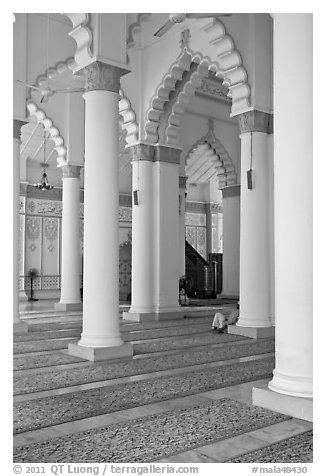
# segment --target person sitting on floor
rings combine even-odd
[[[238,322],[239,316],[239,304],[237,303],[236,307],[237,308],[232,311],[231,312],[227,319],[227,324],[230,325],[234,325]]]
[[[212,332],[223,333],[224,331],[227,327],[227,320],[225,316],[220,312],[216,312],[212,323]]]
[[[217,312],[214,316],[214,318],[212,324],[212,332],[222,333],[226,330],[228,325],[235,325],[237,322],[239,318],[239,304],[237,304],[235,309],[232,311],[228,317],[224,316],[221,312]]]

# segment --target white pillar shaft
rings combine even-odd
[[[153,197],[154,205],[154,265],[155,287],[154,291],[156,311],[166,312],[175,310],[179,308],[178,296],[179,264],[179,216],[178,212],[179,208],[178,202],[179,188],[178,164],[165,162],[161,161],[153,162],[154,176],[154,187],[155,193]]]
[[[85,182],[84,205],[84,276],[83,331],[79,345],[91,347],[109,347],[118,346],[122,344],[119,326],[119,240],[118,233],[119,219],[118,212],[119,202],[118,179],[118,93],[101,90],[95,90],[85,93]]]
[[[80,182],[79,177],[67,177],[63,179],[63,202],[62,225],[62,246],[61,269],[61,295],[60,304],[69,304],[80,303],[80,248],[79,243],[80,221],[80,203],[79,199],[80,189]]]
[[[312,397],[312,332],[313,324],[312,281],[312,248],[312,157],[313,145],[312,123],[312,14],[274,14],[274,67],[275,107],[278,113],[275,117],[274,168],[275,196],[274,202],[275,238],[275,325],[276,366],[273,379],[269,385],[269,389],[282,393],[302,397]],[[290,86],[285,88],[284,77]],[[298,71],[300,71],[300,81],[298,81]]]
[[[18,287],[19,279],[19,224],[19,190],[20,176],[19,172],[20,158],[20,140],[15,138],[13,140],[13,321],[15,325],[21,322],[19,315],[19,285]]]
[[[138,202],[138,206],[133,199],[132,229],[132,302],[130,312],[152,312],[154,309],[154,283],[153,228],[153,161],[137,160],[132,162],[133,170],[133,191],[137,192]]]
[[[179,208],[179,264],[179,277],[183,276],[186,272],[185,259],[185,212],[186,204],[185,189],[180,187],[179,192],[179,201],[180,199]]]
[[[239,273],[240,251],[240,186],[237,184],[237,193],[232,193],[230,197],[226,190],[223,193],[223,295],[235,296],[239,296]]]
[[[270,292],[269,237],[268,200],[268,161],[267,134],[262,132],[247,132],[241,134],[241,177],[240,248],[240,317],[237,326],[250,327],[271,327],[270,310]],[[253,173],[253,187],[250,191],[247,187],[247,171],[252,165]]]

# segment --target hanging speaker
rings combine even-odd
[[[252,190],[253,186],[252,179],[252,169],[248,169],[250,170],[247,170],[247,188],[250,190]]]

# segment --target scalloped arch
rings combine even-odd
[[[121,125],[123,131],[126,131],[125,139],[128,146],[134,145],[138,142],[139,128],[136,119],[136,115],[133,109],[132,109],[130,100],[125,96],[124,91],[120,88],[119,93],[120,97],[119,104],[120,126]]]
[[[60,61],[54,66],[49,68],[42,74],[37,77],[35,81],[35,85],[41,88],[47,85],[49,80],[53,79],[54,77],[63,73],[68,70],[72,71],[76,67],[76,63],[73,57],[69,57],[64,61]],[[31,96],[34,97],[36,93],[31,90]]]
[[[38,106],[34,102],[30,101],[27,104],[27,109],[29,113],[29,117],[34,116],[36,117],[37,123],[41,123],[49,134],[49,139],[54,142],[54,148],[57,152],[57,166],[67,165],[67,160],[66,156],[67,152],[66,148],[64,145],[64,141],[60,134],[58,128],[54,126],[52,120],[48,117],[46,115],[44,111],[38,108]]]
[[[137,21],[133,23],[128,27],[127,48],[128,48],[132,47],[136,45],[136,42],[134,38],[134,35],[140,33],[142,30],[142,24],[148,20],[151,16],[151,13],[139,13],[137,16]]]
[[[200,146],[206,144],[215,151],[218,157],[218,161],[222,163],[216,170],[216,176],[218,184],[218,188],[221,189],[229,185],[233,185],[237,183],[236,171],[232,159],[228,153],[221,142],[217,139],[213,132],[209,131],[207,134],[194,143],[187,153],[185,157],[185,162],[187,165],[187,162],[192,153]]]
[[[247,74],[238,51],[234,49],[234,43],[231,37],[225,33],[225,26],[220,21],[215,21],[201,29],[209,36],[209,43],[214,45],[216,53],[215,61],[199,52],[195,53],[186,46],[175,61],[170,67],[168,73],[164,75],[160,85],[158,86],[150,103],[146,118],[145,127],[146,141],[156,144],[159,140],[158,130],[166,104],[170,99],[170,92],[175,91],[179,94],[175,94],[171,113],[167,121],[165,136],[165,144],[179,146],[179,131],[180,121],[184,114],[185,107],[203,78],[208,76],[208,71],[214,71],[216,76],[222,78],[224,84],[228,85],[229,89],[228,96],[232,98],[231,117],[250,108],[250,88],[247,82]],[[182,85],[180,89],[178,84],[184,73],[190,70],[191,63],[198,63],[197,71],[193,73],[189,81]]]

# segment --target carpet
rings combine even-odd
[[[245,454],[227,461],[225,462],[236,463],[313,463],[313,432],[312,430],[299,435],[291,437],[285,440],[255,451]]]
[[[158,339],[157,341],[134,344],[134,354],[136,355],[180,348],[181,347],[189,347],[203,345],[207,345],[219,342],[231,341],[229,339],[240,340],[245,338],[238,336],[229,336],[226,334],[212,334],[208,332],[199,334],[197,333],[187,336],[181,336]],[[79,339],[73,338],[64,338],[66,339],[28,342],[19,342],[14,343],[14,354],[21,354],[39,351],[51,351],[63,349],[67,349],[69,343],[77,343]],[[138,335],[135,340],[139,339]],[[124,335],[124,340],[127,340]]]
[[[125,342],[150,339],[196,334],[210,331],[211,325],[211,319],[209,322],[192,325],[176,327],[160,328],[144,330],[133,330],[127,329],[122,325],[122,337]],[[77,329],[70,329],[66,330],[41,332],[34,332],[15,336],[15,343],[24,342],[66,338],[71,337],[76,337],[80,338],[81,330]]]
[[[15,357],[13,360],[13,370],[15,371],[46,367],[60,365],[82,362],[86,360],[73,356],[67,354],[62,351],[58,351],[48,354],[33,355],[27,354],[22,357]]]
[[[178,409],[107,426],[77,433],[73,435],[56,438],[40,443],[32,444],[16,448],[14,452],[14,463],[50,463],[113,462],[118,463],[125,462],[151,462],[178,453],[257,429],[288,419],[287,416],[257,407],[227,399],[222,399],[215,402],[206,403],[192,407]]]
[[[90,366],[65,369],[57,369],[37,374],[30,374],[26,375],[23,373],[14,377],[14,394],[22,394],[94,382],[129,376],[149,373],[154,372],[224,360],[265,353],[274,352],[274,339],[265,339],[257,341],[246,341],[233,346],[231,340],[230,345],[226,344],[220,347],[208,348],[197,350],[188,350],[169,355],[153,356],[151,358],[130,360],[123,360],[116,362],[99,362]],[[41,363],[43,359],[52,357],[48,354],[44,355],[30,356]],[[25,365],[28,365],[28,359],[20,358],[20,363],[25,360]],[[62,354],[63,357],[68,358],[71,356]],[[217,334],[218,339],[223,334]],[[56,359],[57,355],[52,356]]]
[[[210,322],[212,322],[212,317],[202,317],[188,316],[188,317],[181,319],[157,321],[149,321],[138,323],[120,319],[121,330],[132,331],[151,329],[162,328],[185,326]],[[65,329],[82,329],[82,320],[77,322],[75,321],[66,322],[32,323],[29,320],[29,328],[28,332],[41,332]],[[227,315],[230,313],[230,309],[221,308],[220,312]]]
[[[255,380],[271,377],[274,366],[274,358],[264,358],[254,361],[239,362],[201,371],[188,371],[182,374],[154,378],[140,381],[123,383],[115,385],[47,397],[14,403],[14,433],[20,433],[30,430],[104,414],[157,402],[190,395]]]

